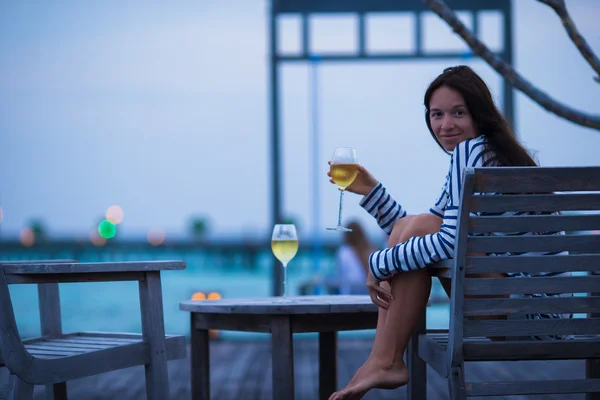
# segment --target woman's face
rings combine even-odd
[[[462,96],[459,92],[446,86],[442,86],[434,91],[431,97],[429,106],[430,110],[429,117],[432,130],[437,139],[446,151],[452,152],[458,144],[468,139],[474,138],[478,136],[479,132]]]

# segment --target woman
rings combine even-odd
[[[411,335],[424,313],[431,289],[431,275],[427,266],[438,261],[451,258],[453,254],[462,175],[465,168],[487,166],[536,166],[535,162],[518,141],[495,105],[487,85],[473,70],[466,66],[449,67],[431,83],[424,96],[426,124],[431,134],[442,149],[451,155],[450,166],[441,194],[428,213],[411,217],[387,192],[384,186],[373,177],[364,167],[360,166],[357,178],[347,190],[364,196],[359,204],[377,220],[380,227],[389,235],[388,248],[370,254],[367,286],[371,299],[380,308],[374,344],[370,356],[344,389],[331,395],[330,400],[359,399],[372,388],[393,389],[408,383],[408,370],[402,358]],[[449,282],[442,282],[449,296]],[[502,276],[498,274],[486,274],[487,278]]]

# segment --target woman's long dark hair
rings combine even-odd
[[[433,93],[439,88],[445,86],[458,91],[462,96],[480,134],[486,134],[489,149],[495,154],[495,161],[502,166],[536,166],[536,163],[516,138],[512,130],[497,108],[486,84],[470,67],[462,65],[445,69],[429,86],[425,94],[424,99],[426,124],[431,134],[441,148],[444,149],[432,130],[430,119],[430,101]]]

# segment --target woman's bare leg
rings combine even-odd
[[[428,300],[431,287],[431,276],[428,270],[417,270],[395,275],[391,281],[391,290],[394,297],[387,311],[380,308],[374,344],[369,358],[357,372],[345,389],[331,395],[330,400],[352,399],[359,399],[369,390],[374,387],[392,389],[408,383],[408,371],[403,359],[405,349],[416,326],[422,317]],[[414,236],[421,236],[439,231],[442,219],[430,214],[425,214],[418,216],[406,217],[396,223],[393,230],[388,243],[389,247],[405,241]]]

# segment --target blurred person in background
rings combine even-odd
[[[368,294],[366,283],[369,270],[369,256],[376,250],[368,238],[362,226],[357,221],[353,221],[348,224],[348,228],[353,230],[345,233],[343,242],[336,254],[336,270],[339,281],[339,294],[343,295],[354,294]]]

